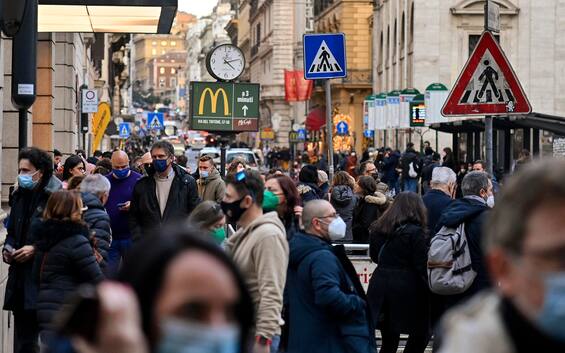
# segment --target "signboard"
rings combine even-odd
[[[129,137],[131,133],[130,129],[130,125],[127,123],[122,123],[120,124],[119,125],[118,130],[120,138],[126,139],[129,138]]]
[[[260,84],[244,83],[195,82],[191,82],[190,108],[190,126],[192,130],[219,131],[232,131],[236,132],[251,131],[258,131],[260,88]]]
[[[147,118],[148,128],[152,130],[160,130],[164,129],[164,113],[160,113],[158,112],[156,113],[152,112],[147,114]]]
[[[349,133],[349,129],[348,125],[345,121],[341,121],[336,124],[337,135],[346,135]]]
[[[96,113],[98,110],[98,96],[97,91],[88,89],[83,89],[82,92],[82,103],[81,105],[82,113]]]
[[[341,33],[329,33],[327,34],[305,34],[303,37],[304,75],[305,79],[327,79],[347,76],[346,49],[345,42],[345,34]]]
[[[430,125],[447,121],[447,119],[441,115],[441,110],[447,99],[449,92],[448,88],[444,85],[440,83],[434,83],[429,85],[426,89],[425,94],[426,118],[426,125]]]
[[[426,108],[425,104],[424,95],[417,95],[410,103],[410,112],[409,116],[410,120],[410,127],[420,127],[425,126],[426,120]]]
[[[93,137],[92,146],[92,150],[94,151],[98,149],[104,135],[107,127],[111,120],[111,111],[110,106],[107,102],[103,102],[98,105],[98,111],[93,115],[92,126]]]
[[[266,128],[260,131],[260,138],[263,140],[274,140],[275,138],[275,132],[270,128]]]
[[[300,131],[290,131],[289,134],[289,142],[292,143],[301,143],[305,141],[305,132],[306,131],[302,130],[302,134]]]
[[[485,3],[486,9],[486,26],[487,30],[495,32],[500,32],[500,6],[493,1],[489,0]]]
[[[364,137],[369,138],[374,138],[374,130],[365,130],[364,133]]]
[[[488,31],[483,33],[475,49],[466,64],[442,109],[442,115],[447,116],[470,115],[501,115],[526,114],[531,112],[531,106],[519,81],[507,58],[492,34]]]

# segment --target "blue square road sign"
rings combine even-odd
[[[127,123],[120,123],[118,129],[120,138],[129,138],[129,137],[131,134],[130,125]]]
[[[327,79],[343,77],[347,76],[346,48],[345,43],[345,34],[341,33],[329,33],[327,34],[304,34],[303,39],[304,63],[304,75],[305,79]]]
[[[164,128],[164,114],[162,113],[148,113],[147,116],[147,122],[149,129],[154,130],[163,130]]]

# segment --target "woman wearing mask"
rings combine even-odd
[[[79,192],[61,190],[52,194],[47,203],[43,216],[43,221],[33,226],[33,233],[37,235],[37,247],[38,251],[35,261],[35,269],[38,275],[39,287],[37,307],[41,341],[48,342],[52,337],[51,325],[54,315],[61,307],[67,296],[72,293],[83,283],[96,283],[104,279],[95,253],[90,243],[88,226],[82,221],[83,203]]]
[[[369,228],[373,222],[377,220],[382,213],[386,208],[388,201],[386,195],[376,190],[378,186],[374,178],[370,176],[362,176],[359,179],[356,189],[358,200],[353,212],[352,231],[353,241],[356,243],[369,243]]]
[[[287,238],[291,237],[293,232],[300,230],[300,220],[302,212],[302,208],[300,205],[300,196],[297,188],[291,178],[285,175],[274,175],[267,178],[267,180],[264,187],[278,197],[278,204],[276,208],[279,217],[285,226]]]
[[[32,224],[38,221],[50,195],[61,188],[61,182],[53,174],[53,161],[45,151],[32,147],[21,151],[18,158],[19,165],[18,170],[17,187],[10,196],[9,205],[11,209],[7,228],[7,234],[2,253],[4,262],[10,265],[4,300],[4,310],[12,311],[14,318],[14,353],[37,352],[38,333],[36,308],[37,304],[37,283],[34,279],[33,272],[33,266],[36,249],[34,235],[31,231]]]
[[[198,227],[208,231],[214,240],[218,245],[222,245],[226,237],[225,228],[225,217],[220,205],[212,201],[205,201],[201,203],[194,209],[189,217],[189,222]]]
[[[97,290],[101,305],[98,323],[93,323],[92,330],[98,330],[95,343],[88,343],[80,337],[73,337],[72,343],[78,353],[131,353],[238,352],[243,353],[249,351],[254,313],[252,301],[241,276],[232,261],[217,247],[200,237],[201,230],[189,227],[161,232],[158,236],[144,239],[133,248],[122,269],[120,277],[125,285],[107,282],[100,285]],[[50,352],[58,352],[56,346]]]
[[[336,210],[339,216],[343,219],[347,226],[346,235],[344,239],[345,242],[352,242],[353,240],[352,226],[353,218],[353,212],[357,203],[358,199],[354,192],[355,186],[355,181],[346,171],[340,171],[335,174],[332,185],[330,201],[332,205]]]
[[[63,170],[63,188],[66,189],[68,188],[68,182],[71,177],[76,176],[84,176],[86,173],[86,168],[85,164],[83,160],[80,156],[76,155],[72,155],[67,158],[64,163]]]
[[[427,248],[426,209],[420,196],[414,193],[404,192],[399,194],[386,212],[371,226],[370,257],[377,264],[377,268],[371,278],[368,291],[369,305],[373,318],[376,322],[376,327],[382,331],[382,344],[380,353],[397,353],[400,334],[408,334],[409,336],[404,352],[409,353],[424,353],[430,336],[429,318],[429,294],[427,282]]]

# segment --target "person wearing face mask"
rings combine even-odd
[[[526,166],[510,179],[497,199],[497,205],[488,217],[484,244],[486,260],[490,274],[497,285],[493,290],[477,295],[466,304],[446,314],[441,325],[437,353],[469,353],[473,352],[494,353],[565,352],[565,234],[565,163],[557,159],[549,159]]]
[[[346,225],[329,202],[324,200],[313,200],[305,205],[302,217],[305,230],[295,234],[289,242],[290,250],[287,285],[289,316],[289,333],[288,352],[299,352],[320,353],[324,352],[346,353],[361,352],[366,353],[375,351],[376,347],[375,337],[366,308],[366,298],[362,287],[350,261],[345,257],[339,257],[332,246],[331,242],[343,239],[346,233]]]
[[[37,283],[33,275],[33,265],[36,249],[36,235],[31,230],[31,224],[38,222],[49,197],[54,192],[62,188],[62,184],[53,174],[53,162],[50,156],[44,151],[34,147],[21,150],[18,159],[18,168],[17,187],[10,195],[9,205],[11,209],[6,238],[2,252],[4,262],[10,265],[6,286],[3,309],[12,311],[14,318],[14,353],[38,352],[37,295]]]
[[[142,237],[150,234],[167,223],[185,221],[200,201],[195,180],[191,175],[174,163],[174,148],[169,141],[159,141],[152,146],[150,151],[152,159],[153,173],[140,179],[134,187],[129,212],[129,223],[134,242]]]
[[[194,210],[189,217],[188,221],[200,228],[207,230],[218,245],[223,245],[226,238],[225,225],[226,223],[224,214],[219,204],[212,201],[202,201]]]
[[[277,352],[280,341],[281,327],[281,315],[283,303],[283,294],[286,278],[286,272],[288,261],[288,245],[284,226],[276,212],[263,213],[262,206],[265,188],[260,174],[252,170],[247,170],[238,173],[229,175],[226,179],[226,194],[221,205],[228,222],[237,226],[237,231],[226,240],[226,249],[242,272],[252,296],[257,313],[255,329],[255,344],[253,349],[254,353],[262,353]]]
[[[219,171],[217,170],[214,162],[212,156],[208,155],[204,155],[199,160],[198,169],[199,167],[199,178],[197,181],[198,193],[200,198],[204,201],[213,201],[219,203],[222,201],[225,193],[225,184],[220,175]]]
[[[134,187],[142,175],[130,169],[129,164],[129,157],[124,151],[118,150],[111,155],[111,166],[112,172],[106,176],[110,184],[109,192],[105,207],[110,218],[110,224],[112,232],[112,241],[108,253],[107,274],[114,274],[117,272],[119,265],[132,243],[132,236],[129,227],[129,213]]]
[[[487,200],[492,199],[493,191],[492,184],[487,173],[474,171],[469,173],[463,178],[461,187],[463,195],[463,199],[458,199],[452,202],[442,213],[434,231],[432,232],[432,236],[436,234],[442,227],[455,228],[465,223],[465,233],[467,241],[473,269],[477,274],[472,284],[468,290],[461,294],[443,296],[444,302],[444,310],[448,309],[462,301],[467,299],[474,295],[480,291],[491,287],[491,281],[487,270],[483,251],[481,245],[483,241],[483,227],[485,218],[490,208]]]
[[[370,258],[378,265],[370,280],[368,292],[369,306],[377,328],[382,332],[382,345],[380,353],[396,353],[398,349],[400,334],[409,334],[404,353],[424,353],[430,336],[429,315],[429,292],[427,284],[427,240],[426,209],[420,196],[411,192],[403,192],[398,194],[391,206],[370,228]]]
[[[285,226],[287,239],[291,238],[295,231],[300,230],[300,220],[303,209],[299,202],[301,202],[299,192],[293,180],[289,176],[276,174],[268,177],[265,183],[265,188],[274,194],[279,199],[275,208],[279,217]]]

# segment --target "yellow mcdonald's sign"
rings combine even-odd
[[[200,98],[199,107],[199,114],[202,115],[204,114],[204,105],[206,100],[206,96],[209,95],[211,102],[211,112],[216,114],[217,108],[217,101],[219,97],[220,93],[221,93],[223,97],[224,109],[224,115],[230,115],[229,108],[229,102],[228,97],[224,89],[222,88],[217,89],[215,93],[208,86],[202,93]]]
[[[111,119],[111,114],[110,105],[105,102],[101,102],[98,106],[98,111],[94,114],[92,124],[93,135],[92,148],[93,151],[98,149],[103,137],[107,127]]]

